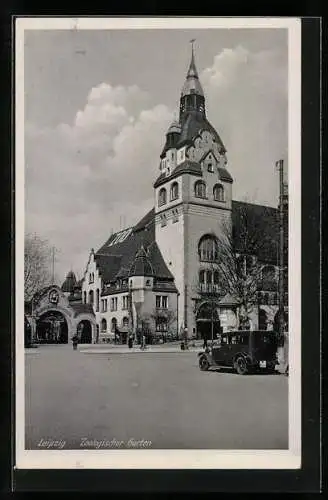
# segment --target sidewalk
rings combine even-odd
[[[192,352],[196,353],[204,350],[200,347],[194,346],[196,347],[189,346],[189,350],[181,350],[180,344],[174,345],[147,345],[147,348],[144,350],[140,349],[139,345],[135,346],[130,349],[127,345],[108,345],[91,344],[87,345],[79,345],[77,349],[85,354],[129,354],[138,353],[142,354],[147,353],[176,353],[187,354],[188,352]]]

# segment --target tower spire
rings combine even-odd
[[[185,117],[187,112],[192,111],[200,112],[205,116],[205,99],[204,94],[199,78],[195,62],[194,47],[195,38],[190,40],[191,46],[191,58],[188,70],[184,84],[181,92],[180,101],[180,123],[184,116]]]
[[[190,39],[191,47],[191,59],[187,75],[187,79],[190,78],[199,78],[198,75],[195,63],[194,50],[194,43],[196,40],[197,39],[192,39],[191,41]]]

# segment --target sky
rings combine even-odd
[[[278,204],[278,176],[274,163],[281,158],[287,159],[288,58],[286,29],[252,29],[145,30],[25,30],[24,49],[25,136],[25,231],[35,233],[56,247],[56,274],[61,282],[70,269],[82,278],[91,248],[98,249],[112,232],[134,225],[154,204],[153,183],[159,173],[159,158],[170,122],[177,116],[180,93],[190,61],[190,39],[195,38],[195,59],[200,79],[205,93],[207,117],[218,132],[227,150],[228,169],[233,178],[233,199],[273,206]]]

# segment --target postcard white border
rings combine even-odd
[[[78,468],[99,469],[186,469],[298,469],[301,465],[301,277],[301,21],[297,18],[229,18],[219,17],[183,18],[175,17],[167,18],[41,18],[16,18],[15,63],[16,75],[15,84],[16,142],[15,158],[16,162],[15,191],[16,195],[16,257],[16,333],[16,375],[16,469],[74,469]],[[24,304],[24,205],[24,38],[25,30],[61,30],[77,29],[82,30],[123,29],[204,29],[283,28],[288,29],[288,147],[289,185],[289,324],[290,331],[289,352],[290,359],[289,392],[289,450],[284,450],[91,450],[55,450],[25,450],[24,353]]]

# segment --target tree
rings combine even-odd
[[[50,268],[50,248],[48,242],[35,235],[29,234],[25,234],[24,261],[24,286],[25,300],[27,301],[31,300],[35,293],[46,286],[51,284],[52,280]]]
[[[150,318],[152,319],[155,324],[155,328],[156,330],[156,325],[161,323],[164,325],[163,328],[162,333],[164,339],[169,332],[169,335],[173,324],[174,325],[175,325],[177,320],[177,316],[175,311],[171,309],[160,309],[155,308],[153,312],[150,314]]]
[[[264,214],[249,210],[247,210],[247,204],[240,204],[232,225],[225,222],[222,227],[222,232],[220,236],[217,240],[218,246],[217,259],[220,287],[224,295],[228,294],[235,298],[239,304],[239,321],[241,327],[248,327],[250,314],[256,304],[258,306],[258,291],[261,280],[263,262],[261,262],[261,255],[272,251],[272,245],[273,241],[272,236],[263,223],[264,218]]]

